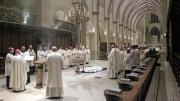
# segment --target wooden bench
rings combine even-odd
[[[151,82],[152,76],[154,72],[156,60],[155,58],[152,58],[152,60],[148,62],[148,64],[146,68],[146,70],[141,71],[145,74],[139,76],[139,80],[137,81],[131,81],[130,83],[133,87],[134,88],[130,91],[123,91],[119,93],[120,92],[113,92],[107,89],[104,92],[104,93],[106,96],[109,95],[113,95],[117,96],[123,100],[124,101],[143,101],[145,99],[149,86]],[[111,101],[113,101],[112,99]]]

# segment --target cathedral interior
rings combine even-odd
[[[89,73],[76,73],[75,71],[76,67],[62,69],[63,97],[55,100],[60,101],[156,101],[179,101],[180,97],[180,47],[180,34],[178,34],[180,31],[180,1],[176,0],[0,0],[0,101],[50,101],[53,99],[47,99],[45,94],[46,90],[46,85],[44,84],[41,88],[37,87],[37,74],[38,70],[32,75],[30,75],[31,81],[30,83],[26,85],[26,91],[17,93],[12,92],[6,88],[5,61],[6,56],[9,51],[8,48],[12,47],[15,49],[19,49],[24,45],[28,49],[31,44],[35,52],[37,53],[39,46],[50,48],[54,46],[65,49],[71,47],[81,49],[88,47],[90,51],[90,60],[89,64],[85,64],[85,68],[102,67],[104,71]],[[142,50],[139,57],[144,58],[144,52],[147,49],[151,49],[155,48],[159,53],[154,63],[149,71],[142,81],[140,77],[139,79],[140,84],[133,84],[132,93],[127,91],[123,91],[120,93],[110,93],[107,89],[120,87],[117,82],[123,77],[123,70],[116,79],[109,79],[108,75],[109,71],[108,67],[109,63],[108,56],[112,47],[113,44],[120,49],[124,50],[125,47],[137,46]],[[47,76],[47,72],[43,72],[42,77]],[[84,70],[84,65],[80,65],[80,68]],[[146,70],[143,74],[146,75]]]

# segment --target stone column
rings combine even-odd
[[[107,44],[107,52],[108,52],[110,48],[110,44],[109,35],[110,34],[109,27],[109,18],[105,18],[105,22],[104,20],[105,24],[105,31]]]
[[[114,33],[112,34],[115,34],[114,39],[115,45],[119,46],[118,45],[118,41],[119,37],[117,31],[117,23],[118,22],[114,21],[113,22]]]
[[[91,49],[94,55],[94,59],[96,60],[99,59],[99,11],[98,6],[99,8],[98,4],[98,0],[93,0],[92,3],[93,3],[92,8],[92,21],[94,30],[93,37],[94,39],[93,40],[94,42],[90,44],[93,44],[93,49]]]
[[[81,42],[82,46],[85,46],[86,48],[86,33],[87,35],[86,30],[86,23],[88,22],[82,22],[81,25]],[[82,5],[83,4],[86,4],[86,0],[81,0]],[[81,11],[83,11],[83,8],[81,6]]]
[[[120,40],[120,47],[122,47],[124,42],[123,29],[123,28],[122,24],[119,24],[119,28]]]

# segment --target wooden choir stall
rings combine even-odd
[[[104,93],[105,96],[107,101],[144,101],[145,98],[150,85],[153,74],[155,69],[155,65],[157,60],[157,58],[152,58],[145,64],[146,65],[142,67],[145,69],[141,70],[141,75],[138,76],[138,79],[134,80],[133,81],[130,77],[131,81],[129,82],[129,86],[131,86],[131,89],[127,91],[121,89],[124,89],[120,87],[120,85],[119,86],[119,87],[122,91],[119,92],[108,89],[105,90]],[[119,84],[121,83],[118,83],[122,81],[118,80],[117,84]]]

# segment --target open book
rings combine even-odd
[[[34,56],[25,56],[24,60],[25,59],[27,61],[33,61],[34,60]]]

